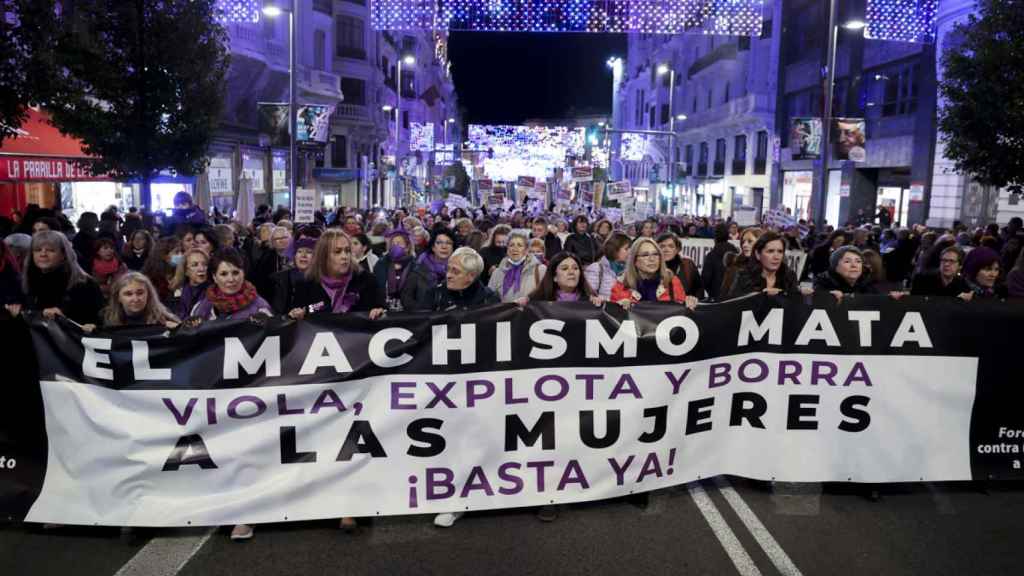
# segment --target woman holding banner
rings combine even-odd
[[[795,292],[798,288],[798,282],[795,273],[788,268],[785,261],[785,239],[776,232],[768,231],[761,235],[751,247],[752,258],[748,262],[747,266],[738,272],[729,291],[726,295],[725,300],[742,297],[754,293],[765,293],[769,295]]]
[[[561,252],[553,258],[538,286],[530,295],[530,301],[539,302],[578,302],[589,301],[599,307],[604,303],[604,299],[594,293],[583,276],[583,268],[581,260],[577,255],[567,252]]]
[[[676,234],[672,232],[667,232],[660,235],[657,240],[659,248],[666,265],[680,280],[686,293],[699,299],[704,296],[704,288],[699,269],[694,261],[682,254],[682,243]]]
[[[814,277],[814,290],[832,293],[839,301],[848,294],[877,294],[878,290],[870,274],[865,270],[863,254],[859,248],[851,245],[847,245],[833,251],[830,257],[830,270]]]
[[[294,319],[300,319],[309,314],[323,312],[337,314],[362,311],[369,312],[370,318],[375,319],[384,314],[383,302],[378,292],[375,277],[363,271],[353,259],[349,235],[339,229],[327,229],[317,241],[313,253],[312,262],[305,274],[305,279],[296,286],[292,309],[287,314]]]
[[[666,266],[657,243],[650,237],[641,237],[634,241],[629,253],[623,278],[614,285],[611,291],[611,300],[626,309],[638,302],[666,302],[685,303],[691,310],[696,308],[697,298],[686,294],[679,279]]]
[[[180,324],[179,318],[171,312],[160,302],[155,288],[150,280],[140,272],[130,271],[117,278],[112,285],[108,306],[103,310],[100,320],[103,327],[159,325],[172,330]],[[83,329],[87,332],[92,332],[97,328],[97,324],[84,324]]]
[[[456,246],[455,234],[438,224],[430,238],[425,250],[419,257],[409,273],[409,277],[404,285],[401,298],[403,302],[416,303],[426,301],[433,288],[445,281],[448,261]]]
[[[99,284],[80,267],[72,244],[62,232],[48,230],[35,233],[32,238],[30,253],[26,260],[22,283],[23,292],[26,296],[26,308],[41,312],[48,320],[60,315],[78,324],[94,324],[98,321],[100,311],[105,304]]]
[[[1000,256],[998,252],[985,246],[972,249],[967,256],[964,267],[966,279],[971,289],[972,299],[1005,299],[1007,295],[1007,286],[999,282],[1000,272]]]
[[[212,278],[213,284],[207,288],[203,297],[193,308],[191,315],[195,320],[202,321],[220,319],[244,319],[259,315],[272,316],[271,307],[257,292],[255,287],[245,277],[245,262],[240,252],[232,247],[214,253],[211,257],[207,275]]]

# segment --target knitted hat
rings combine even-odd
[[[988,267],[995,263],[1000,261],[1000,256],[995,250],[985,247],[978,247],[971,250],[968,254],[965,261],[964,266],[965,275],[967,280],[974,282],[978,272],[983,269]]]
[[[863,260],[863,255],[860,249],[852,245],[844,245],[835,250],[830,256],[830,270],[836,271],[835,270],[845,254],[849,253],[853,253],[862,258]]]
[[[310,250],[314,250],[317,243],[318,239],[310,236],[301,236],[292,242],[288,250],[288,254],[293,260],[299,248],[306,248]]]

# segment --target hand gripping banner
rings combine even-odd
[[[682,306],[643,304],[629,310],[585,304],[531,304],[523,310],[510,305],[436,315],[399,315],[375,321],[356,315],[216,323],[169,332],[153,327],[85,334],[65,322],[8,320],[2,323],[11,354],[0,423],[0,513],[33,522],[142,526],[205,525],[490,509],[595,500],[661,488],[721,474],[785,481],[900,482],[1020,478],[1024,427],[1016,334],[1024,319],[1024,309],[1016,304],[860,297],[838,303],[827,293],[810,299],[757,296],[689,311]]]

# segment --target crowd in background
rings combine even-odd
[[[1020,218],[972,230],[963,225],[938,230],[920,226],[897,228],[880,211],[875,223],[862,221],[837,229],[818,230],[800,221],[781,229],[771,226],[740,227],[736,223],[703,218],[662,216],[626,225],[605,219],[600,212],[570,214],[513,212],[496,214],[436,203],[430,209],[362,210],[347,208],[317,213],[313,224],[294,224],[287,210],[260,206],[252,222],[229,221],[218,213],[206,214],[184,191],[175,197],[175,210],[169,215],[111,208],[101,214],[85,212],[73,224],[58,211],[33,206],[13,219],[0,219],[0,295],[7,315],[36,311],[49,318],[61,315],[86,331],[126,325],[194,323],[259,315],[280,315],[300,319],[312,314],[365,312],[372,319],[403,312],[439,311],[504,302],[524,305],[532,301],[610,303],[625,307],[641,302],[676,302],[694,309],[700,301],[722,301],[758,293],[831,292],[838,300],[857,294],[917,295],[956,298],[968,302],[983,299],[1002,300],[1024,297],[1024,232]],[[685,238],[708,238],[715,243],[700,267],[681,251]],[[803,250],[807,259],[800,276],[788,267],[786,254]],[[450,527],[459,514],[440,515],[435,523]],[[232,537],[250,538],[252,527],[238,526]],[[345,518],[341,527],[354,528],[354,519]]]

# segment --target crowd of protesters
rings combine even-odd
[[[675,302],[693,309],[701,302],[722,301],[758,293],[829,292],[839,300],[856,294],[920,295],[966,300],[1024,298],[1024,232],[1020,218],[974,230],[962,225],[943,230],[894,227],[889,220],[818,231],[801,222],[780,229],[702,218],[664,216],[627,225],[609,221],[601,213],[575,214],[469,211],[436,202],[431,209],[360,210],[344,208],[316,214],[315,224],[294,224],[287,210],[261,206],[252,222],[235,222],[197,208],[189,194],[181,192],[170,216],[133,210],[82,214],[74,225],[58,211],[33,207],[12,219],[0,219],[0,297],[8,314],[36,311],[47,318],[64,317],[88,332],[124,325],[161,325],[172,329],[181,323],[280,315],[299,320],[313,314],[366,313],[370,319],[405,312],[438,311],[500,303],[524,305],[532,301],[609,303],[625,307],[641,302]],[[682,240],[693,237],[714,240],[701,268],[682,254]],[[806,251],[806,264],[800,276],[786,265],[786,252]],[[235,526],[231,537],[245,540],[253,535],[251,526]],[[434,523],[450,527],[460,514],[439,514]],[[557,509],[545,506],[537,516],[553,520]],[[355,529],[355,519],[344,518],[342,529]]]

